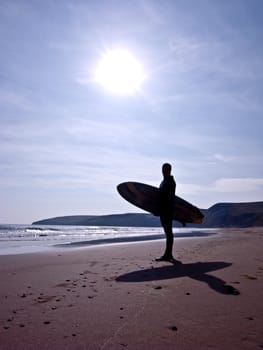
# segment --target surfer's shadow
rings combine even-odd
[[[239,294],[238,290],[231,286],[226,284],[224,280],[218,277],[208,274],[210,272],[221,269],[226,268],[232,265],[232,263],[220,262],[196,262],[198,263],[184,264],[177,264],[141,270],[134,271],[129,273],[118,276],[116,279],[117,282],[146,282],[179,278],[184,277],[188,277],[199,281],[204,282],[212,289],[219,293],[224,294],[228,294],[237,295]]]

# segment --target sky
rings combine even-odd
[[[26,223],[50,217],[69,215],[101,215],[142,211],[122,199],[116,191],[116,185],[125,181],[136,181],[158,186],[162,180],[161,165],[165,162],[171,162],[177,185],[177,195],[201,208],[208,208],[218,202],[246,202],[263,200],[263,26],[263,2],[259,0],[101,0],[94,1],[82,0],[0,0],[0,223]],[[144,80],[134,93],[122,94],[108,90],[94,79],[98,64],[105,53],[116,49],[125,50],[133,55],[142,67]]]

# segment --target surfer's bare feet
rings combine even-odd
[[[160,262],[164,261],[174,263],[174,264],[177,263],[181,263],[181,262],[175,259],[174,258],[172,255],[166,256],[168,255],[164,255],[159,258],[156,258],[155,260],[156,262]]]
[[[159,258],[155,259],[155,261],[169,261],[173,259],[173,256],[171,255],[167,256],[169,255],[164,255]]]

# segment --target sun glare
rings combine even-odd
[[[143,69],[140,63],[130,52],[124,50],[118,49],[108,51],[106,54],[105,53],[98,64],[95,75],[95,80],[100,84],[106,89],[113,93],[120,94],[132,94],[139,90],[144,79]]]

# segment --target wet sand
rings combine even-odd
[[[0,256],[1,283],[0,288],[0,350],[23,349],[72,349],[76,350],[129,349],[173,350],[196,349],[234,350],[241,349],[263,349],[263,228],[225,230],[223,234],[202,238],[176,239],[174,251],[176,258],[182,261],[181,265],[154,261],[163,251],[165,241],[144,242],[94,247],[59,249],[50,252],[18,255]]]

